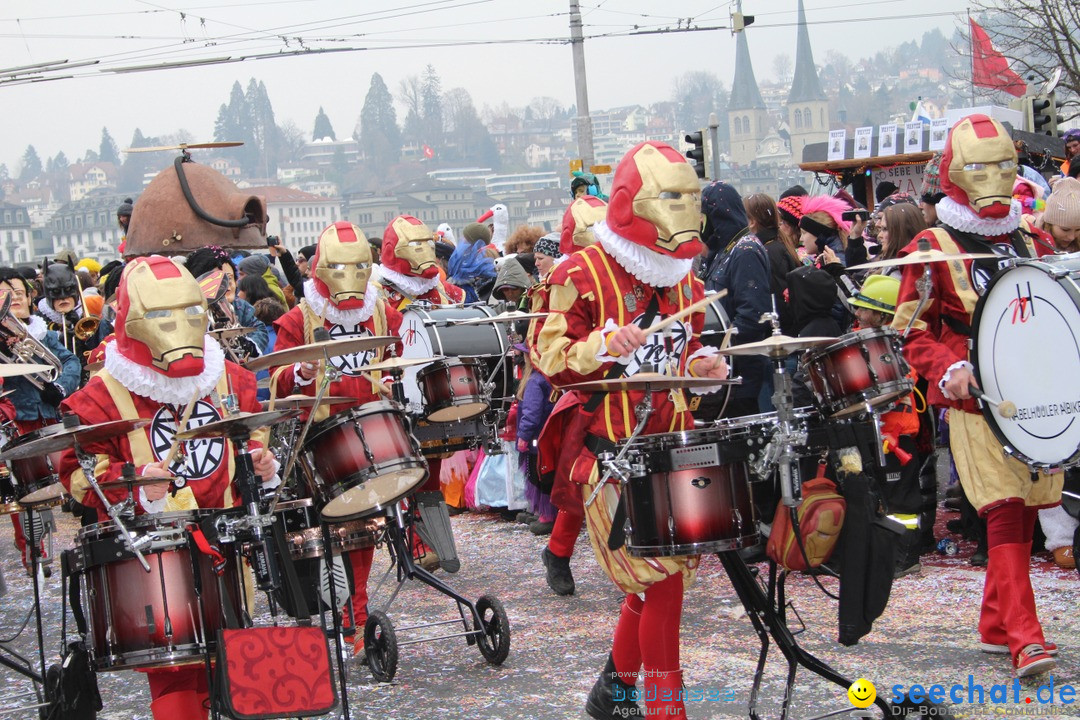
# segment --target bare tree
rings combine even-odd
[[[1032,75],[1036,80],[1028,85],[1033,90],[1043,85],[1059,67],[1062,71],[1056,94],[1059,107],[1067,108],[1064,113],[1067,119],[1080,115],[1080,4],[1074,0],[973,0],[971,8],[977,19],[990,35],[997,49],[1009,59],[1012,67],[1026,80]],[[970,46],[969,31],[965,28],[963,33]]]
[[[552,122],[563,110],[563,107],[557,99],[545,96],[543,97],[536,97],[532,99],[529,105],[532,111],[533,118],[541,124],[545,129],[550,130]]]
[[[401,80],[398,87],[397,100],[402,103],[406,110],[406,115],[410,112],[414,113],[418,116],[422,116],[423,112],[423,94],[424,80],[418,75],[410,75]]]
[[[775,56],[773,60],[773,70],[779,83],[786,84],[791,81],[792,75],[793,62],[790,54],[782,53]]]

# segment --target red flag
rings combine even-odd
[[[1020,76],[1009,68],[1007,59],[993,47],[991,40],[983,28],[969,17],[971,33],[972,59],[972,84],[978,86],[1001,90],[1017,97],[1023,96],[1027,88],[1026,84]]]
[[[422,147],[424,157],[430,159],[434,157],[434,152],[432,148],[425,144]]]

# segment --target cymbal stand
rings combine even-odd
[[[628,482],[631,475],[636,469],[627,457],[635,442],[644,429],[653,409],[651,388],[647,386],[642,400],[635,408],[635,415],[638,421],[633,432],[622,445],[618,454],[613,456],[609,453],[603,453],[597,459],[603,463],[604,473],[585,504],[586,508],[593,503],[610,478],[614,476],[622,484]]]
[[[30,558],[32,582],[34,601],[34,613],[35,617],[39,659],[41,667],[41,677],[28,673],[29,665],[24,669],[0,656],[0,663],[29,677],[36,682],[43,682],[47,670],[44,652],[44,640],[41,610],[40,585],[38,575],[40,549],[34,531],[34,504],[25,505],[25,515],[27,519],[25,530],[27,546],[30,550]]]
[[[903,330],[902,338],[906,339],[908,335],[913,328],[916,321],[923,311],[930,298],[930,291],[932,287],[932,268],[931,263],[924,263],[922,276],[916,282],[916,287],[919,294],[919,301],[908,323],[907,327]],[[928,239],[920,239],[918,242],[918,252],[928,252],[931,248]]]
[[[130,492],[127,498],[120,503],[114,504],[108,500],[97,481],[95,476],[96,458],[94,454],[85,452],[76,440],[74,448],[76,457],[86,479],[101,502],[106,512],[119,531],[129,548],[133,553],[146,573],[150,573],[151,569],[141,550],[150,545],[153,540],[149,534],[134,538],[127,529],[122,518],[131,518],[134,510],[134,502]]]

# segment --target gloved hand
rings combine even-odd
[[[57,383],[48,383],[41,389],[41,398],[45,403],[57,408],[66,396],[64,389]]]

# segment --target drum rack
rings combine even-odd
[[[476,645],[487,662],[499,666],[509,654],[511,631],[508,616],[498,599],[490,595],[483,595],[474,604],[432,573],[415,563],[411,550],[416,530],[412,512],[403,512],[400,502],[388,508],[386,534],[390,565],[371,593],[372,598],[377,595],[393,572],[396,576],[395,586],[386,602],[377,610],[370,612],[364,630],[365,647],[369,667],[374,677],[381,682],[390,682],[397,671],[398,647],[416,643],[464,637],[468,645]],[[454,599],[460,618],[415,624],[395,629],[387,613],[403,586],[412,579]],[[463,631],[399,641],[396,633],[452,625],[461,623]]]

